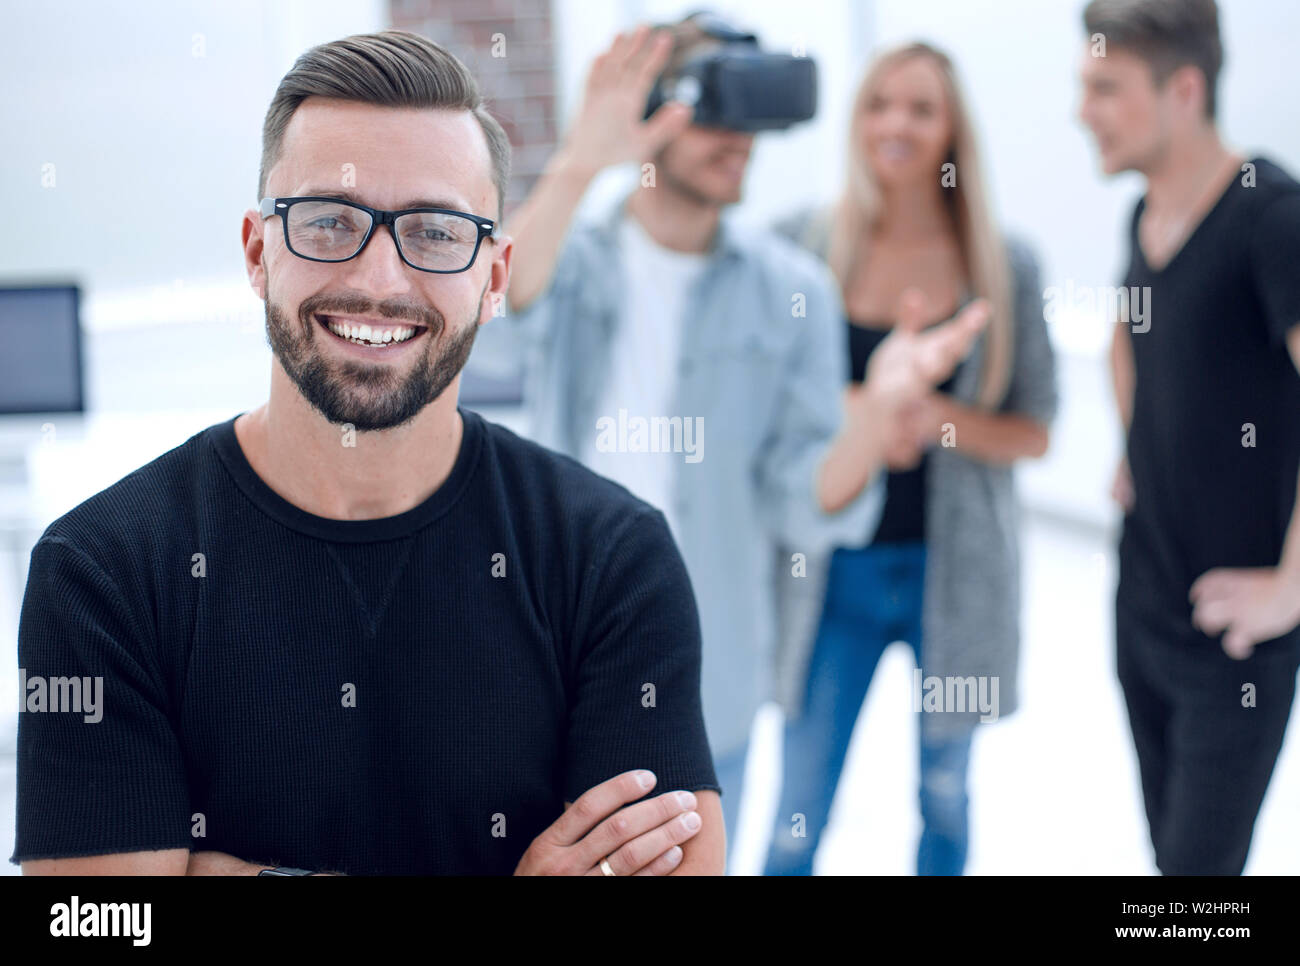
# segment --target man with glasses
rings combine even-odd
[[[389,30],[321,45],[304,54],[280,83],[265,120],[258,209],[246,213],[241,234],[250,284],[264,301],[273,362],[269,402],[204,431],[54,521],[34,548],[18,639],[27,688],[19,728],[16,851],[25,873],[360,874],[481,873],[639,875],[721,873],[725,856],[720,804],[699,702],[700,631],[690,582],[662,515],[612,483],[457,406],[459,371],[510,277],[511,241],[497,232],[509,168],[509,144],[462,63],[417,34]],[[96,694],[96,714],[81,714],[81,694]]]

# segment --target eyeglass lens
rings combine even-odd
[[[289,209],[287,223],[289,246],[294,253],[305,257],[331,261],[346,260],[356,255],[374,220],[367,212],[342,202],[294,202]],[[477,223],[460,215],[431,212],[416,212],[398,216],[393,227],[401,251],[407,260],[422,268],[438,271],[457,271],[469,266],[478,242],[479,229]]]

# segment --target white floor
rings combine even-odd
[[[970,874],[1153,874],[1137,782],[1136,765],[1113,665],[1110,605],[1114,576],[1113,557],[1104,534],[1041,518],[1028,518],[1024,542],[1025,641],[1021,677],[1022,709],[1002,722],[980,728],[973,751]],[[897,644],[884,656],[861,717],[816,870],[824,874],[911,874],[919,822],[916,806],[916,714],[911,711],[909,651]],[[1297,874],[1300,870],[1300,729],[1293,722],[1257,825],[1247,874]],[[737,874],[759,874],[775,806],[780,712],[771,706],[760,715],[751,752],[749,789],[734,850]],[[14,765],[11,749],[0,757],[0,839],[7,859],[13,847]],[[18,611],[7,579],[0,582],[0,647],[13,655]],[[2,862],[0,873],[16,874],[18,867]]]

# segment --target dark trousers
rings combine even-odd
[[[1157,867],[1165,875],[1239,875],[1245,864],[1256,818],[1282,745],[1293,700],[1300,655],[1296,648],[1261,643],[1247,661],[1230,659],[1217,644],[1210,649],[1204,640],[1153,635],[1140,619],[1119,602],[1116,612],[1117,674],[1123,690],[1139,764],[1143,795]]]

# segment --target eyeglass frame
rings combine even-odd
[[[458,274],[469,270],[475,263],[482,241],[486,237],[496,242],[498,235],[498,225],[494,220],[470,213],[438,207],[421,207],[393,210],[376,209],[344,198],[324,196],[264,197],[259,203],[259,211],[264,220],[278,214],[281,218],[286,248],[296,257],[320,263],[337,264],[354,259],[365,250],[378,227],[388,225],[400,258],[407,265],[419,271],[437,274]],[[289,240],[287,215],[293,203],[309,201],[337,203],[359,209],[367,213],[371,220],[370,227],[355,253],[345,259],[321,259],[303,255],[294,250]],[[406,257],[395,231],[395,220],[400,216],[413,213],[439,213],[457,215],[468,219],[478,227],[475,247],[465,268],[453,270],[428,269],[414,264]]]

